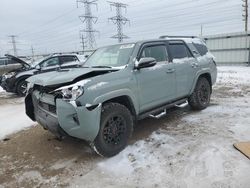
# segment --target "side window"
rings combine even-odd
[[[51,58],[43,62],[40,66],[43,67],[49,67],[59,65],[59,62],[58,57],[54,57],[52,58]]]
[[[61,64],[65,64],[66,63],[78,61],[78,59],[74,56],[62,56],[61,58],[60,56],[61,62]]]
[[[168,60],[167,50],[165,45],[158,45],[156,46],[149,46],[144,48],[141,54],[140,60],[141,58],[150,57],[155,58],[157,62],[169,61]]]
[[[19,64],[15,61],[11,60],[8,59],[6,62],[6,64],[10,65],[15,64]]]
[[[179,42],[177,43],[170,43],[169,45],[169,49],[173,59],[180,59],[185,58],[192,57],[192,56],[189,50],[185,44],[183,43],[179,43]]]
[[[6,65],[5,64],[5,60],[4,59],[0,59],[0,66]]]
[[[202,56],[206,55],[208,51],[207,47],[203,44],[193,43],[193,44],[198,51],[201,56]]]

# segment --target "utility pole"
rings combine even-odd
[[[199,29],[201,29],[200,33],[200,37],[204,36],[203,35],[203,24],[201,24],[201,28]]]
[[[122,9],[124,9],[126,10],[128,5],[126,4],[121,3],[117,2],[112,2],[108,1],[110,4],[111,10],[112,12],[112,7],[115,7],[116,9],[116,16],[109,18],[109,20],[111,20],[116,26],[117,24],[117,34],[111,37],[112,38],[118,39],[118,43],[124,42],[123,41],[123,39],[129,38],[129,37],[123,34],[123,25],[124,25],[128,22],[130,21],[125,17],[123,17],[122,13]]]
[[[32,60],[34,63],[34,50],[33,46],[31,46],[31,50]]]
[[[16,37],[18,36],[14,35],[11,35],[9,36],[11,40],[10,44],[11,43],[13,47],[13,51],[15,57],[16,56],[18,55],[17,51],[16,42]]]
[[[87,41],[88,45],[87,45],[89,49],[94,49],[96,45],[95,35],[98,31],[93,28],[93,24],[95,24],[99,18],[92,15],[91,6],[94,5],[97,7],[97,3],[95,3],[99,0],[77,0],[77,7],[79,2],[84,4],[84,8],[85,10],[84,14],[79,16],[80,20],[84,23],[85,23],[85,29],[84,29],[80,31],[86,33],[86,37],[85,37]]]
[[[243,10],[243,14],[242,17],[243,15],[243,20],[245,23],[245,32],[249,31],[248,30],[248,0],[242,0],[243,2],[243,6],[242,4]]]

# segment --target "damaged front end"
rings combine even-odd
[[[46,87],[35,85],[29,92],[25,99],[26,109],[26,113],[33,121],[37,121],[38,123],[58,137],[63,137],[67,135],[81,139],[93,142],[99,131],[99,127],[101,112],[101,104],[93,104],[95,105],[83,104],[77,100],[80,96],[84,94],[83,82],[87,82],[86,81],[81,81],[71,85],[54,88]]]

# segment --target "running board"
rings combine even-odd
[[[143,118],[150,117],[156,118],[158,119],[166,115],[166,110],[175,106],[178,106],[182,104],[186,103],[187,99],[188,98],[184,98],[184,99],[179,100],[172,103],[169,103],[160,107],[154,109],[146,112],[139,115],[138,120],[145,119]],[[158,115],[155,115],[156,114]]]
[[[175,105],[176,107],[181,108],[182,108],[188,105],[188,101],[186,100],[184,103]]]
[[[157,119],[159,119],[165,116],[167,112],[166,113],[166,109],[164,110],[160,113],[157,115],[150,114],[149,117]]]

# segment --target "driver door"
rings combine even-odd
[[[166,43],[162,43],[156,42],[158,43],[152,43],[144,45],[141,50],[139,55],[138,62],[142,58],[147,57],[151,57],[156,59],[157,63],[155,66],[138,70],[135,71],[135,75],[137,80],[138,88],[138,96],[140,103],[140,112],[144,112],[152,109],[156,107],[161,106],[175,98],[175,94],[176,90],[175,85],[175,68],[173,63],[169,63]]]

